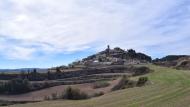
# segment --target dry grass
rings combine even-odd
[[[70,101],[66,100],[62,101],[51,101],[35,103],[19,105],[13,105],[9,107],[189,107],[190,103],[189,98],[190,100],[190,71],[180,70],[176,70],[168,68],[155,66],[151,65],[146,65],[155,70],[156,71],[152,73],[147,75],[153,84],[142,87],[137,87],[113,92],[103,95],[103,96],[87,100],[75,101]]]

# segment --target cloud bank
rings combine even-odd
[[[56,55],[62,53],[68,54],[82,51],[86,51],[90,49],[94,51],[98,51],[105,47],[108,43],[112,46],[118,46],[126,49],[129,48],[133,48],[139,51],[145,52],[156,57],[168,54],[190,54],[190,47],[186,47],[190,45],[190,2],[187,0],[134,0],[75,0],[4,0],[0,0],[0,53],[1,57],[11,60],[29,60],[45,56]]]

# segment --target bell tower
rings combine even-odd
[[[107,49],[110,50],[110,46],[108,45],[107,44]]]
[[[106,54],[106,56],[109,56],[110,54],[110,47],[111,46],[107,45]]]

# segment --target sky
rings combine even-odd
[[[132,48],[139,52],[145,53],[153,57],[153,58],[162,57],[166,55],[181,54],[190,54],[190,0],[0,0],[0,69],[11,68],[26,68],[37,67],[44,68],[67,64],[98,52],[106,48],[108,44],[113,48],[116,47],[120,47],[127,50]]]

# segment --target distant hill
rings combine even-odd
[[[188,57],[188,55],[170,55],[166,56],[162,58],[158,59],[158,58],[154,60],[155,62],[164,61],[174,61],[184,57]]]
[[[153,60],[153,62],[154,64],[163,66],[176,68],[179,69],[186,69],[190,70],[190,56],[186,55],[169,55],[160,59],[157,59]]]

